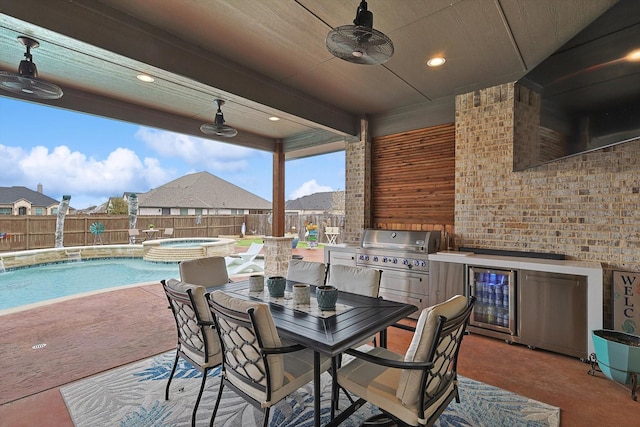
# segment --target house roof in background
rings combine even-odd
[[[320,192],[287,201],[285,204],[285,210],[308,211],[331,211],[333,207],[333,195],[337,192]]]
[[[0,204],[5,205],[12,204],[22,199],[29,201],[33,206],[46,207],[59,204],[59,201],[43,194],[23,186],[13,186],[11,187],[0,187]]]
[[[184,176],[150,191],[138,195],[138,204],[140,208],[158,207],[165,208],[195,208],[218,209],[238,209],[269,210],[273,208],[270,202],[240,187],[230,183],[208,172],[199,172]]]

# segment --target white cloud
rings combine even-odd
[[[249,166],[247,159],[254,155],[255,150],[235,145],[159,130],[147,128],[141,128],[136,132],[135,137],[141,140],[161,157],[182,159],[187,165],[198,166],[220,172],[234,172],[246,170]]]
[[[0,155],[6,159],[10,159],[10,167],[6,168],[0,185],[7,186],[16,185],[36,189],[38,184],[43,184],[44,194],[58,200],[63,195],[72,195],[71,203],[73,207],[83,208],[105,202],[108,197],[121,195],[127,191],[136,191],[145,192],[174,178],[174,172],[162,169],[157,159],[149,158],[142,160],[131,150],[123,148],[116,148],[103,160],[93,158],[77,151],[71,151],[67,146],[61,145],[50,150],[42,146],[33,147],[29,152],[19,148],[0,145]]]
[[[297,189],[292,192],[287,200],[293,200],[301,197],[319,192],[324,192],[335,191],[329,186],[324,186],[317,183],[315,179],[313,179],[304,183]]]

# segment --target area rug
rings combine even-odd
[[[193,406],[202,378],[200,373],[181,360],[171,385],[170,400],[164,401],[164,391],[176,352],[169,352],[75,382],[60,389],[75,427],[117,426],[122,427],[143,427],[190,426]],[[555,427],[559,425],[560,409],[468,378],[459,377],[461,403],[452,402],[435,425],[440,427],[459,426],[489,426],[493,427],[536,426],[546,426]],[[313,385],[308,384],[272,408],[269,426],[290,427],[309,427],[313,425]],[[226,387],[214,426],[233,427],[252,427],[262,424],[262,413]],[[207,426],[217,397],[220,371],[216,369],[210,373],[197,414],[197,425]],[[331,377],[325,372],[321,377],[322,403],[322,425],[329,421]],[[360,425],[363,420],[377,413],[377,408],[367,404],[342,424],[348,427]],[[341,409],[347,406],[346,397],[341,393]]]

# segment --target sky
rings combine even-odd
[[[206,171],[267,200],[272,202],[272,154],[267,152],[139,125],[4,97],[0,93],[0,187],[24,186],[36,191],[38,184],[42,184],[44,194],[60,201],[63,195],[71,195],[70,206],[81,209],[102,204],[110,197],[120,197],[126,192],[144,193],[187,174]],[[345,190],[345,152],[339,152],[285,162],[285,200],[291,200],[318,192]]]

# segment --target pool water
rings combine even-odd
[[[162,242],[160,244],[161,247],[178,247],[176,248],[183,247],[198,247],[205,243],[210,243],[216,241],[216,239],[210,239],[204,240],[177,240]]]
[[[149,262],[138,258],[114,259],[108,259],[75,261],[43,265],[0,272],[0,310],[17,307],[24,305],[72,295],[108,288],[179,277],[179,268],[177,263],[159,263]]]

